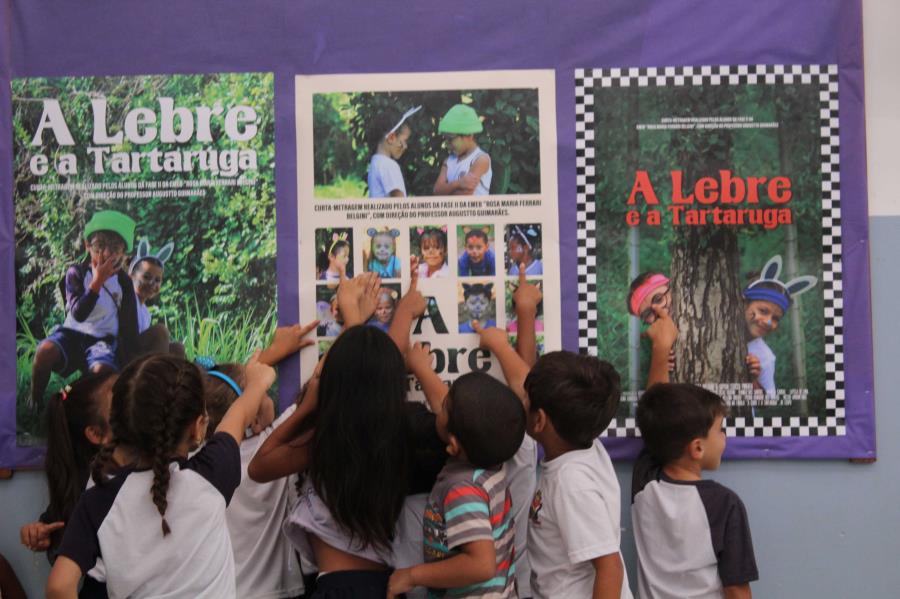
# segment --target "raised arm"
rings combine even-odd
[[[342,278],[337,291],[338,308],[343,319],[345,329],[360,324],[364,324],[373,314],[376,306],[378,290],[381,286],[381,278],[375,273],[370,272],[358,275],[352,279]]]
[[[274,366],[289,356],[297,352],[304,347],[315,344],[315,340],[306,338],[306,335],[315,330],[318,325],[319,321],[315,320],[305,325],[295,324],[290,326],[278,327],[275,332],[272,342],[259,355],[259,361],[270,366]]]
[[[267,437],[248,465],[248,474],[252,480],[262,483],[268,482],[306,470],[309,465],[309,445],[312,438],[312,430],[305,426],[317,407],[318,395],[320,362],[313,375],[306,384],[297,400],[298,405],[295,411]]]
[[[417,342],[407,351],[405,356],[407,366],[418,380],[431,410],[435,414],[440,411],[447,393],[447,387],[434,371],[432,367],[432,357],[429,350],[429,344]]]
[[[647,388],[657,383],[669,383],[669,359],[671,351],[678,334],[677,329],[667,310],[654,307],[656,319],[643,334],[651,340],[652,349],[650,366],[648,375]]]
[[[478,321],[472,321],[472,326],[480,337],[480,347],[489,351],[499,360],[506,381],[509,386],[522,401],[527,413],[529,407],[527,397],[524,388],[524,382],[530,370],[529,366],[510,345],[505,331],[494,327],[482,328]]]
[[[542,299],[542,292],[538,286],[527,282],[525,271],[526,267],[525,263],[519,263],[519,279],[518,286],[513,295],[513,300],[517,318],[517,338],[516,349],[518,354],[529,367],[533,366],[537,359],[537,348],[535,326],[538,306]]]
[[[418,259],[413,255],[410,259],[410,285],[407,291],[399,301],[392,321],[388,333],[397,346],[401,353],[405,355],[409,346],[409,339],[412,320],[423,314],[427,305],[424,298],[417,288],[418,280]]]

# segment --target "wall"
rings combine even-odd
[[[900,370],[893,359],[900,354],[900,336],[894,314],[896,297],[900,297],[900,270],[894,261],[900,254],[900,192],[892,179],[896,172],[897,159],[896,140],[900,138],[900,73],[895,62],[900,55],[900,38],[895,31],[900,19],[900,4],[887,0],[864,0],[864,20],[867,134],[873,303],[878,460],[874,465],[861,465],[838,461],[804,462],[726,462],[714,478],[734,489],[744,500],[749,510],[761,580],[753,585],[754,595],[765,598],[797,598],[900,597],[900,570],[896,566],[900,548],[900,479],[897,475],[897,464],[900,459],[900,435],[895,433],[900,417],[900,403],[892,393],[900,387]],[[4,506],[0,524],[0,551],[12,564],[31,597],[41,597],[48,568],[43,555],[33,555],[19,545],[19,525],[36,517],[46,504],[46,491],[42,472],[17,472],[10,481],[0,481],[0,506]],[[635,580],[635,551],[630,536],[630,517],[623,515],[623,550],[633,587]],[[630,462],[617,465],[625,506],[630,482]]]

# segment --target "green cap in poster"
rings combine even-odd
[[[84,233],[84,239],[88,240],[93,233],[100,231],[111,231],[118,234],[124,240],[127,252],[132,251],[134,235],[136,225],[135,221],[123,213],[113,210],[104,210],[94,214],[86,225]]]
[[[483,125],[476,112],[472,107],[462,104],[457,104],[450,108],[440,121],[439,126],[439,133],[445,134],[469,135],[479,133],[483,131]]]

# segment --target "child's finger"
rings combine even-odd
[[[45,530],[48,534],[56,531],[65,527],[65,521],[56,521],[46,525]]]
[[[479,321],[474,319],[471,321],[471,325],[474,331],[480,335],[483,331],[483,329]]]
[[[416,291],[417,287],[418,279],[418,260],[416,256],[412,256],[410,262],[411,262],[410,275],[410,284],[408,292]]]
[[[525,262],[519,262],[519,279],[518,283],[520,287],[526,284]]]
[[[320,323],[321,322],[317,319],[303,325],[299,324],[295,325],[297,332],[297,337],[304,337],[311,332],[315,330]]]
[[[247,364],[256,363],[259,361],[259,357],[261,353],[261,350],[257,349],[256,349],[247,361]]]

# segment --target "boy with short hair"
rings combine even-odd
[[[528,522],[528,551],[532,570],[531,591],[534,598],[600,598],[631,599],[620,550],[620,488],[609,457],[597,438],[609,424],[618,406],[620,391],[620,376],[609,363],[594,358],[561,351],[549,353],[537,359],[530,371],[528,363],[535,353],[513,351],[504,332],[486,328],[481,334],[481,345],[499,360],[509,384],[525,396],[528,435],[543,446],[545,452]],[[519,288],[514,296],[519,322],[520,337],[525,336],[532,349],[534,315],[541,295],[535,286],[525,281],[524,268],[520,268]]]
[[[137,301],[132,281],[123,267],[126,253],[132,251],[136,223],[129,217],[115,210],[104,210],[94,214],[86,226],[83,237],[85,249],[89,256],[88,261],[68,267],[63,284],[66,307],[66,320],[38,345],[32,368],[32,406],[40,407],[51,372],[56,371],[65,377],[78,370],[96,373],[118,369],[137,348],[138,324]]]
[[[465,245],[464,250],[458,260],[458,276],[493,276],[495,272],[495,253],[490,244],[487,232],[484,228],[477,227],[465,231],[464,241]]]
[[[429,587],[429,596],[516,598],[514,563],[515,555],[512,503],[507,485],[504,463],[515,455],[522,443],[525,432],[525,413],[519,398],[507,386],[485,373],[473,372],[456,379],[446,394],[437,417],[437,433],[447,444],[448,462],[440,473],[428,499],[423,522],[425,563],[395,570],[389,581],[388,597],[395,597],[418,586]],[[429,353],[413,349],[408,356],[410,366],[425,386],[444,385],[430,369]],[[427,397],[434,390],[433,386],[425,391]]]
[[[443,163],[433,189],[435,195],[489,195],[492,177],[491,156],[479,147],[474,135],[483,132],[483,125],[475,110],[471,106],[464,104],[455,104],[440,120],[438,130],[444,137],[451,154]]]
[[[639,400],[636,417],[646,447],[635,464],[632,485],[632,517],[639,560],[638,583],[640,597],[648,599],[673,599],[685,597],[741,599],[751,597],[750,582],[758,578],[747,515],[743,503],[733,491],[711,480],[702,480],[702,470],[717,470],[726,444],[723,419],[727,411],[724,400],[711,391],[690,384],[657,384],[645,392]]]

